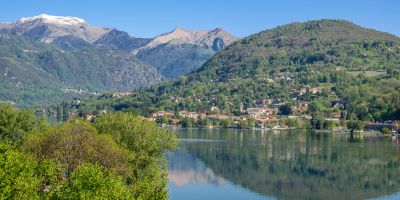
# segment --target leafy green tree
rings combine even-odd
[[[131,115],[133,114],[120,112],[118,113],[113,113],[102,116],[96,119],[95,125],[100,134],[111,134],[115,141],[120,145],[130,150],[131,158],[129,162],[132,175],[126,180],[130,187],[134,198],[139,199],[164,199],[168,198],[166,185],[167,183],[167,177],[164,153],[169,150],[175,147],[177,142],[174,134],[167,129],[160,128],[155,122],[143,121],[138,117]]]
[[[297,127],[299,124],[298,120],[296,119],[288,119],[287,121],[287,125],[290,129],[293,128]]]
[[[315,113],[312,115],[312,119],[310,120],[310,124],[313,129],[317,129],[320,130],[324,129],[324,125],[325,121],[323,115],[320,113]]]
[[[363,130],[364,126],[364,123],[360,121],[356,120],[351,120],[353,121],[348,122],[348,127],[352,132],[354,131]]]
[[[0,139],[11,140],[15,142],[19,142],[28,132],[33,130],[36,126],[38,121],[37,120],[32,112],[28,110],[19,110],[10,104],[0,103]]]
[[[11,146],[4,143],[0,142],[0,195],[1,199],[39,199],[38,190],[37,190],[40,183],[40,179],[36,175],[35,170],[37,166],[36,160],[32,157],[19,152],[16,150],[11,148]]]
[[[386,135],[391,134],[392,131],[388,128],[383,128],[381,131],[382,134]]]
[[[279,113],[282,115],[290,115],[292,112],[291,106],[286,104],[279,107]]]
[[[97,163],[114,171],[119,174],[130,174],[130,169],[128,165],[129,155],[128,151],[118,146],[118,145],[109,134],[105,134],[99,135],[94,127],[88,122],[81,120],[75,120],[63,124],[59,127],[54,127],[42,134],[35,134],[28,137],[21,147],[23,151],[32,153],[37,156],[40,160],[53,159],[58,160],[63,166],[68,177],[78,165],[86,163]]]
[[[62,187],[58,195],[58,199],[100,199],[132,199],[129,189],[123,182],[121,177],[117,177],[105,168],[99,165],[91,164],[84,164],[77,167],[76,169],[71,175],[66,185]]]

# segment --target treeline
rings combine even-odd
[[[166,187],[167,181],[167,168],[164,153],[176,146],[176,139],[172,132],[161,128],[155,123],[143,121],[130,113],[110,113],[97,118],[94,123],[78,119],[55,125],[49,125],[44,118],[38,118],[30,110],[19,110],[8,104],[0,104],[0,199],[168,199],[168,192]]]

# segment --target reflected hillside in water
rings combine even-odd
[[[177,151],[178,152],[173,152],[168,155],[168,160],[172,160],[175,162],[171,162],[169,166],[169,177],[170,181],[177,186],[180,186],[188,184],[210,184],[221,185],[224,183],[224,179],[222,177],[216,176],[212,169],[208,167],[201,161],[195,157],[190,154]]]
[[[178,137],[186,139],[181,142],[181,152],[170,158],[171,163],[170,170],[171,180],[177,184],[181,184],[208,181],[217,184],[221,181],[225,180],[258,193],[283,199],[361,199],[372,198],[391,194],[400,191],[400,165],[399,146],[397,141],[393,141],[389,138],[365,138],[350,142],[345,136],[331,135],[308,135],[301,133],[267,132],[242,130],[226,130],[190,129],[188,130],[177,130]],[[224,141],[222,142],[207,142],[207,140],[214,141]],[[201,160],[200,164],[196,163],[197,159]]]

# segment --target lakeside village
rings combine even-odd
[[[245,108],[242,102],[240,105],[240,115],[228,115],[215,105],[208,108],[202,108],[197,111],[189,111],[185,110],[177,111],[160,111],[151,113],[149,116],[139,116],[144,120],[154,121],[158,123],[162,126],[168,126],[190,128],[190,127],[211,128],[235,128],[258,129],[271,129],[275,130],[296,129],[310,129],[334,132],[346,132],[379,133],[397,135],[399,130],[397,121],[383,121],[379,122],[369,121],[351,121],[346,114],[346,108],[352,102],[345,100],[337,100],[331,101],[331,107],[334,111],[328,115],[314,117],[308,112],[310,108],[310,102],[298,100],[299,98],[307,93],[314,95],[320,95],[321,89],[308,87],[299,89],[292,90],[290,94],[294,97],[295,101],[291,102],[287,102],[276,99],[257,99],[252,102],[254,106]],[[93,113],[83,113],[76,109],[65,113],[65,119],[70,119],[76,117],[81,117],[93,122],[96,116],[109,112],[105,109],[99,110]],[[133,94],[129,92],[122,92],[111,95],[115,98],[123,98]],[[77,109],[82,100],[75,98],[72,103]],[[170,98],[177,102],[182,101],[182,97],[177,97],[171,96]],[[60,112],[54,109],[49,114],[57,116]],[[46,110],[41,109],[36,112],[42,113],[46,112]]]
[[[290,108],[283,103],[276,103],[271,99],[259,99],[254,101],[257,107],[251,107],[244,109],[241,104],[241,112],[246,113],[241,116],[233,116],[221,114],[218,107],[212,106],[208,112],[206,109],[201,109],[197,112],[183,111],[176,112],[166,111],[161,111],[153,113],[148,117],[142,117],[143,120],[155,121],[162,126],[179,126],[187,128],[193,127],[208,128],[239,128],[256,129],[279,130],[305,129],[310,128],[310,123],[313,119],[311,115],[300,113],[305,113],[309,107],[309,102],[301,102],[297,105]],[[350,125],[348,120],[344,120],[340,112],[333,112],[330,117],[326,117],[319,120],[325,131],[340,132],[350,132],[352,128],[359,132],[378,133],[397,135],[399,131],[397,121],[372,122],[356,122],[356,125]],[[332,107],[342,107],[349,103],[349,101],[339,100],[332,102]]]

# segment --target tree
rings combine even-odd
[[[297,119],[288,119],[287,122],[287,126],[291,129],[297,127],[299,123]]]
[[[79,166],[78,166],[69,179],[67,184],[61,188],[61,190],[57,197],[60,199],[122,199],[130,199],[132,198],[128,187],[123,183],[122,178],[114,175],[109,171],[103,167],[99,165],[93,164],[84,164]]]
[[[37,126],[40,121],[36,119],[34,113],[28,110],[19,110],[15,108],[10,104],[0,103],[0,139],[12,140],[14,142],[18,142],[29,132],[34,130]]]
[[[360,121],[356,120],[353,120],[348,123],[348,127],[351,131],[352,132],[359,130],[363,130],[364,126],[364,123]]]
[[[381,133],[386,135],[391,134],[392,131],[388,128],[383,128],[381,131]]]
[[[129,159],[129,151],[119,147],[110,134],[105,134],[99,135],[94,127],[88,122],[81,120],[75,120],[63,124],[59,127],[51,128],[46,133],[32,135],[28,137],[21,147],[23,151],[32,153],[37,156],[40,160],[55,159],[61,163],[66,171],[66,175],[69,176],[74,170],[78,166],[85,163],[97,163],[105,167],[114,171],[115,173],[127,175],[130,171],[128,163]]]
[[[35,170],[37,166],[37,163],[33,157],[23,154],[17,151],[12,149],[11,146],[4,143],[0,143],[0,197],[6,199],[39,199],[38,192],[38,187],[40,183],[40,179],[36,175]]]
[[[131,157],[129,164],[132,171],[132,176],[127,181],[130,185],[134,198],[139,199],[167,199],[168,195],[166,187],[167,182],[166,165],[164,154],[167,151],[175,147],[177,142],[174,134],[167,129],[160,128],[156,123],[148,121],[143,121],[138,117],[134,116],[129,113],[123,113],[113,113],[102,116],[96,119],[95,125],[100,134],[111,134],[116,142],[130,151]]]
[[[189,128],[193,127],[194,123],[192,118],[188,117],[185,117],[182,121],[182,127]]]
[[[279,107],[279,113],[282,115],[290,115],[292,112],[291,106],[286,104]]]
[[[324,123],[325,121],[323,115],[320,113],[313,113],[312,118],[310,121],[310,124],[312,128],[320,130],[324,129]]]

